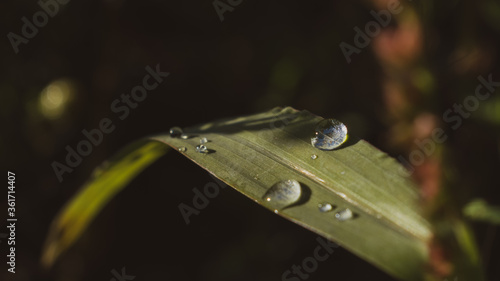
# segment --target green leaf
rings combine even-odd
[[[197,164],[259,204],[288,219],[337,243],[392,275],[402,280],[422,280],[424,273],[424,266],[428,259],[427,243],[432,234],[429,223],[422,217],[417,203],[419,196],[411,181],[402,174],[403,168],[399,163],[363,140],[350,136],[349,141],[333,151],[322,151],[313,147],[309,141],[315,126],[322,118],[305,111],[297,111],[291,108],[278,108],[267,112],[250,116],[221,120],[184,129],[189,138],[173,138],[168,134],[151,137],[152,144],[164,143],[176,149],[186,148],[182,153]],[[58,249],[57,255],[75,240],[66,239],[63,244],[55,233],[82,233],[85,225],[73,230],[78,215],[72,208],[79,202],[89,202],[92,196],[101,196],[100,193],[86,192],[102,181],[101,175],[93,179],[62,213],[55,223],[48,240],[46,255],[50,256],[51,248]],[[262,199],[267,190],[275,183],[290,178],[301,183],[302,194],[297,203],[276,211],[272,203]],[[356,216],[351,220],[340,221],[335,218],[335,212],[345,208],[351,209]],[[199,137],[206,137],[209,141],[206,145],[210,151],[206,154],[197,152],[195,147],[200,144]],[[110,174],[104,189],[111,189],[114,193],[124,185],[123,180],[117,188]],[[317,205],[322,203],[329,203],[336,207],[332,212],[320,212]],[[117,174],[129,164],[123,165],[116,161],[108,168]],[[110,199],[110,195],[100,199],[101,204]],[[98,212],[93,210],[87,222]],[[312,154],[318,155],[316,159],[311,158]],[[57,256],[52,255],[51,262]]]
[[[473,220],[488,222],[492,224],[500,224],[500,207],[496,206],[491,206],[485,201],[481,199],[475,199],[469,203],[465,206],[463,212],[465,216]]]

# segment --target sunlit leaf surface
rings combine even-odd
[[[144,169],[165,153],[168,147],[159,143],[146,140],[142,140],[129,145],[116,155],[104,163],[98,168],[94,172],[91,179],[82,187],[80,191],[64,208],[53,222],[45,246],[44,252],[42,258],[42,263],[46,266],[50,266],[59,256],[64,251],[81,235],[91,221],[113,196],[124,187]]]

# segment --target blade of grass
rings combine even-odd
[[[174,147],[187,147],[183,154],[214,175],[258,203],[274,211],[273,207],[261,198],[270,186],[281,180],[294,179],[302,183],[304,194],[301,203],[277,212],[282,216],[325,237],[335,241],[356,254],[396,277],[406,280],[421,280],[427,255],[427,241],[431,236],[430,225],[420,214],[417,191],[410,180],[401,175],[401,165],[384,153],[364,141],[351,136],[345,147],[332,151],[321,151],[311,146],[310,139],[316,125],[322,118],[305,111],[300,112],[290,108],[285,108],[245,117],[218,121],[185,129],[189,139],[171,138],[168,134],[152,137]],[[346,222],[336,220],[333,213],[320,213],[317,205],[325,202],[337,206],[337,210],[348,207],[358,215],[354,220]],[[206,137],[210,142],[206,144],[211,153],[205,154],[195,152],[200,137]],[[318,155],[316,160],[311,159],[312,154]]]
[[[52,265],[61,254],[64,251],[78,239],[85,230],[88,225],[99,212],[114,196],[143,170],[161,156],[166,153],[168,147],[157,142],[153,142],[146,140],[140,140],[126,147],[105,163],[99,168],[95,170],[90,180],[82,187],[77,195],[68,203],[54,220],[49,233],[42,258],[42,264],[47,267]]]
[[[428,259],[427,243],[432,234],[428,223],[421,215],[417,204],[418,193],[410,180],[400,173],[402,167],[393,159],[364,141],[351,136],[341,148],[331,151],[321,151],[311,146],[310,138],[315,126],[322,118],[305,111],[297,111],[291,108],[278,108],[267,112],[244,117],[221,120],[185,129],[188,139],[172,138],[169,134],[156,136],[151,138],[156,148],[159,141],[175,148],[185,147],[184,155],[217,177],[258,203],[292,221],[342,245],[349,250],[398,278],[405,280],[421,280],[424,272],[423,266]],[[102,196],[85,190],[94,189],[96,184],[103,180],[96,176],[68,206],[54,224],[45,254],[50,262],[74,241],[88,223],[67,223],[83,212],[88,212],[71,206],[90,200],[91,196]],[[297,203],[281,210],[276,210],[262,198],[267,189],[277,182],[285,179],[295,179],[302,185],[302,196]],[[334,213],[341,208],[350,208],[356,215],[354,219],[342,222],[335,219]],[[100,206],[125,184],[123,180],[117,188],[110,174],[105,187],[114,191],[101,201]],[[206,137],[209,141],[206,145],[210,151],[206,154],[197,152],[195,147],[200,144],[199,137]],[[318,211],[318,203],[330,203],[336,207],[334,212],[322,213]],[[117,172],[127,168],[116,162],[120,167],[108,168]],[[99,208],[93,208],[90,218],[94,216]],[[60,232],[67,235],[59,239]],[[317,159],[311,159],[312,154],[317,155]]]

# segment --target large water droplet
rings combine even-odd
[[[169,132],[171,137],[176,138],[180,136],[183,132],[183,130],[179,127],[172,127]]]
[[[200,139],[200,144],[204,144],[208,142],[208,139],[205,137],[201,138]]]
[[[322,204],[318,204],[318,208],[320,212],[325,213],[323,212],[328,212],[332,210],[333,210],[334,207],[331,204],[327,203],[320,203]]]
[[[281,209],[294,203],[298,201],[301,195],[301,186],[299,182],[295,180],[285,180],[279,182],[275,184],[265,193],[263,197],[265,201],[269,202],[276,210]]]
[[[345,221],[353,218],[353,212],[348,208],[346,208],[341,210],[335,214],[336,219],[338,219],[340,221]]]
[[[207,153],[209,152],[207,147],[204,145],[200,145],[196,146],[196,151],[200,153]]]
[[[311,144],[315,147],[322,150],[332,150],[336,148],[346,141],[347,137],[347,127],[341,122],[335,119],[326,119],[319,122],[316,126],[315,131],[315,135],[311,139]]]

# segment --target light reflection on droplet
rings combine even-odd
[[[300,183],[295,180],[284,180],[277,183],[270,187],[263,197],[265,201],[269,202],[274,209],[278,210],[290,205],[298,201],[300,197],[302,192]]]
[[[311,139],[311,144],[315,147],[322,150],[332,150],[338,147],[347,140],[347,127],[341,122],[335,119],[326,119],[319,122],[316,126],[314,135]]]
[[[340,221],[344,221],[352,219],[354,215],[352,211],[348,208],[346,208],[341,210],[335,214],[336,219]]]
[[[170,128],[169,133],[171,137],[176,138],[180,136],[183,132],[183,130],[179,127],[175,126],[177,127],[174,127]]]
[[[196,145],[196,150],[197,152],[205,154],[209,152],[207,147],[204,145],[198,145],[197,147]]]
[[[318,208],[320,212],[325,213],[323,212],[328,212],[333,210],[333,206],[331,204],[327,203],[320,203],[322,204],[318,204]]]

